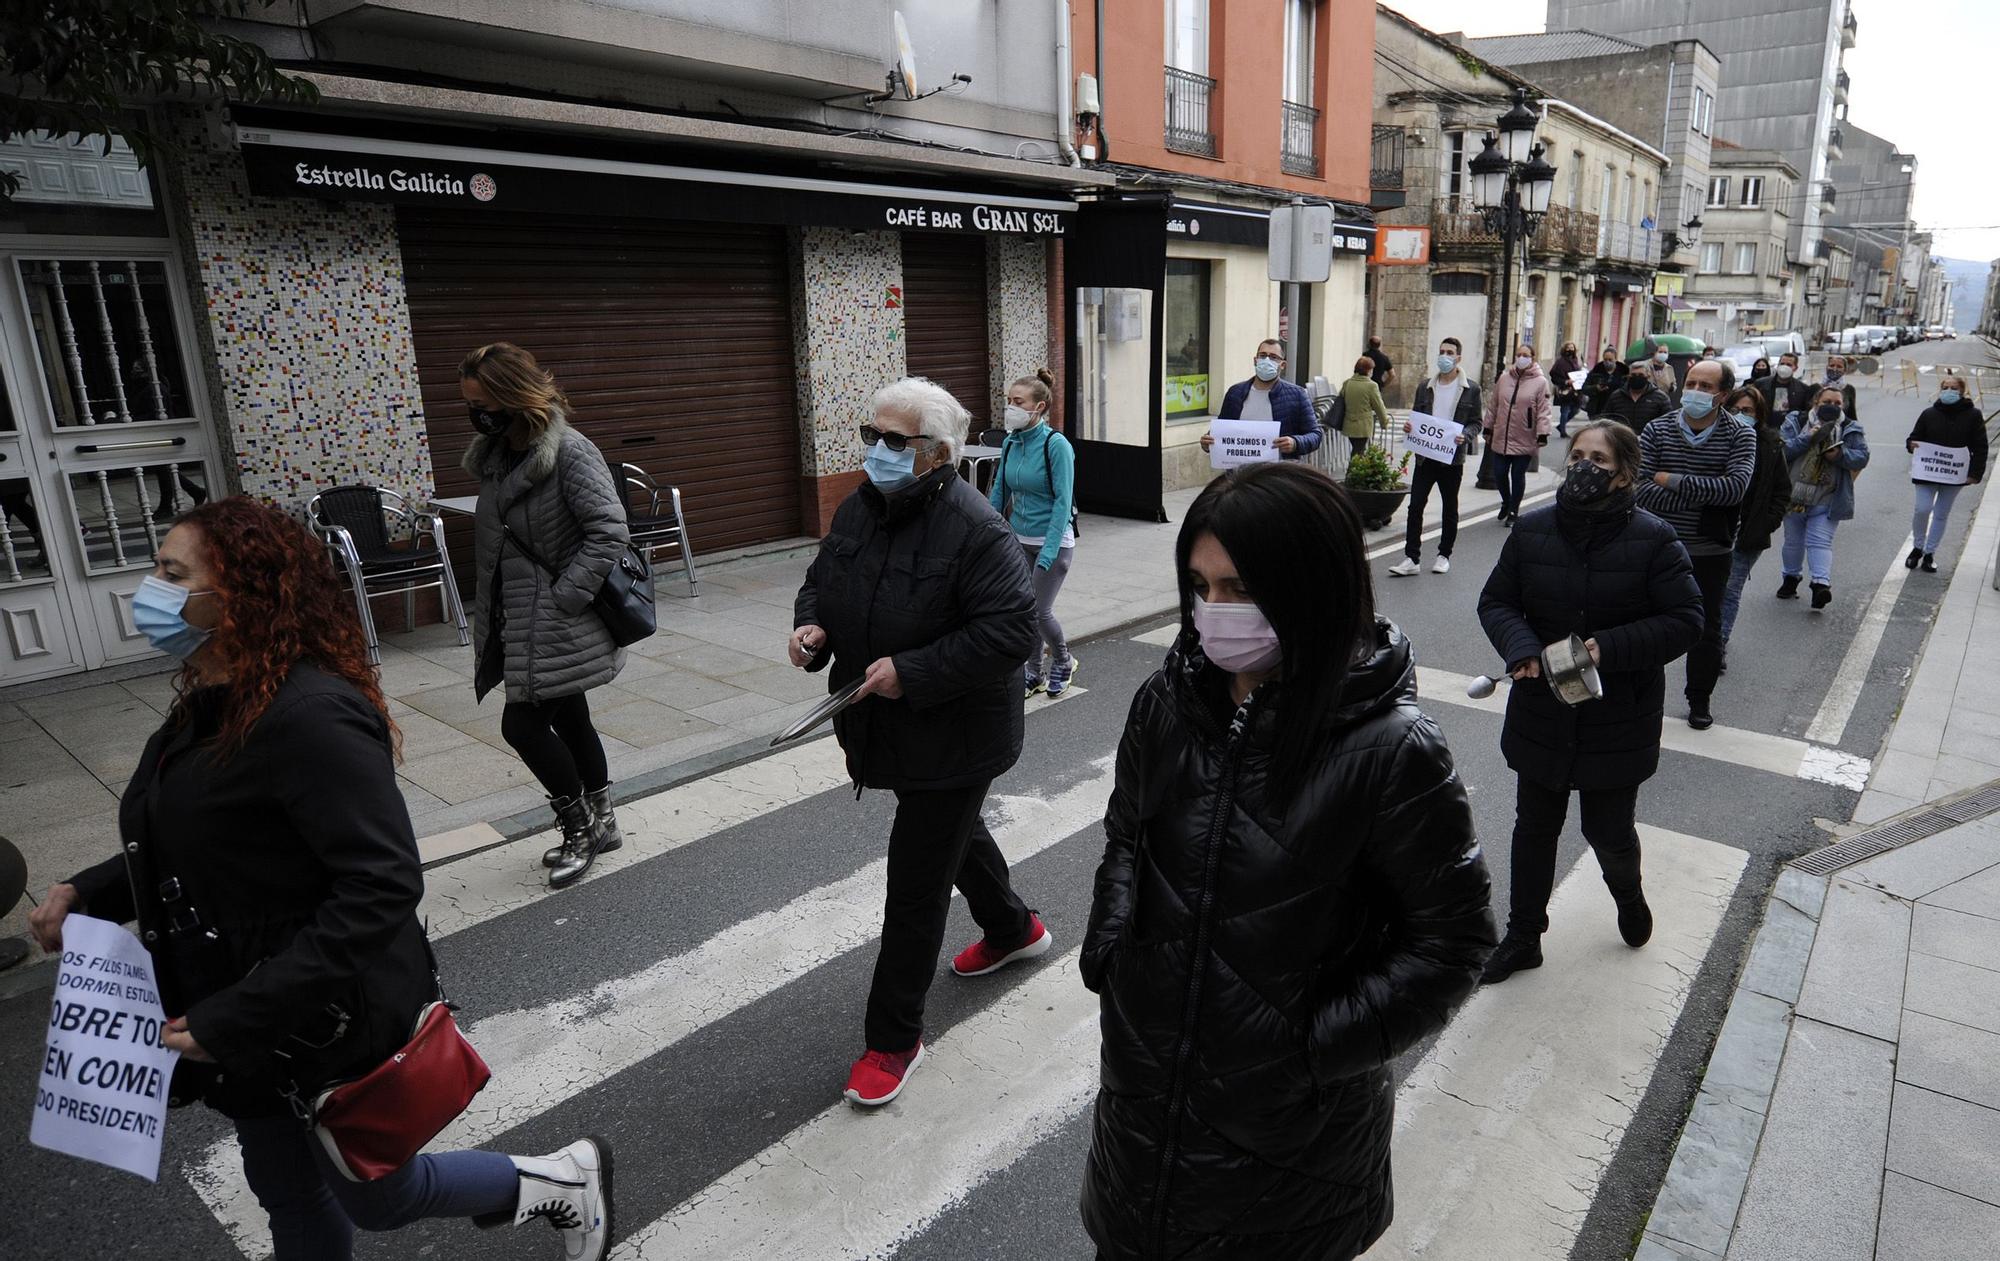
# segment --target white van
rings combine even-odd
[[[1806,354],[1806,342],[1802,335],[1795,331],[1782,331],[1746,337],[1746,341],[1760,346],[1763,354],[1775,362],[1780,355],[1789,353],[1802,357]]]

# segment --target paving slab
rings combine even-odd
[[[1905,1014],[1897,1065],[1897,1080],[1991,1108],[2000,1108],[2000,1034],[1913,1011]]]
[[[1908,960],[1908,983],[1905,1001],[1908,1009],[2000,1034],[2000,972],[1927,955],[1911,955]]]
[[[1993,919],[1932,905],[1921,903],[1915,907],[1912,922],[1912,951],[1989,969],[2000,968],[2000,919]]]
[[[1830,887],[1797,1007],[1798,1015],[1893,1042],[1897,1035],[1903,1001],[1905,958],[1908,950],[1910,907],[1885,893],[1836,878]]]
[[[1815,1261],[1868,1257],[1874,1245],[1892,1098],[1895,1048],[1890,1043],[1834,1026],[1803,1019],[1795,1021],[1736,1230],[1725,1255],[1729,1261]]]
[[[1840,879],[1875,888],[1907,901],[1915,901],[1963,879],[2000,864],[2000,815],[1958,825],[1914,844],[1907,844],[1840,872]]]
[[[1765,917],[1757,932],[1739,984],[1742,990],[1789,1004],[1798,1001],[1809,963],[1818,926],[1817,921],[1787,901],[1773,896],[1767,905]]]
[[[2000,1205],[2000,1111],[1901,1082],[1895,1087],[1887,1163],[1889,1170],[1995,1205]]]
[[[2000,1208],[1896,1173],[1888,1173],[1884,1179],[1881,1220],[1873,1261],[1971,1261],[1993,1257],[1996,1239],[2000,1239]],[[1859,1252],[1845,1255],[1868,1256]]]
[[[1925,904],[1992,918],[2000,918],[2000,869],[1989,868],[1924,897]]]

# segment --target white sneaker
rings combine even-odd
[[[1417,575],[1420,571],[1420,566],[1418,562],[1407,557],[1387,570],[1390,575],[1400,577]]]
[[[1450,562],[1448,557],[1440,555],[1435,558],[1431,571],[1436,574],[1444,574],[1450,571]]]
[[[519,1180],[515,1226],[539,1217],[558,1230],[563,1240],[565,1261],[602,1261],[609,1251],[612,1237],[612,1162],[609,1144],[593,1135],[543,1157],[512,1157]]]

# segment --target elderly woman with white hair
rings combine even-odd
[[[893,791],[898,804],[889,840],[884,926],[865,1016],[865,1052],[853,1065],[844,1096],[856,1106],[875,1107],[892,1101],[921,1059],[924,1004],[942,944],[954,884],[984,936],[954,958],[954,973],[974,977],[1049,951],[1051,934],[1012,889],[1006,862],[980,815],[990,781],[1014,765],[1023,747],[1023,699],[1018,670],[1036,642],[1034,593],[1026,561],[1005,520],[955,471],[969,416],[945,389],[925,379],[907,378],[877,391],[861,433],[867,479],[838,509],[796,599],[790,659],[809,671],[830,665],[830,691],[861,679],[860,700],[836,716],[836,733],[856,787]]]

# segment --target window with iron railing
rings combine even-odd
[[[1377,124],[1372,129],[1370,185],[1372,189],[1399,190],[1406,188],[1405,172],[1406,132],[1402,126]]]
[[[1197,156],[1214,157],[1217,153],[1211,117],[1212,103],[1216,81],[1206,76],[1169,66],[1165,68],[1165,144],[1168,149]]]
[[[1282,104],[1282,139],[1281,168],[1287,173],[1315,178],[1321,173],[1317,149],[1317,125],[1321,111],[1309,106],[1285,100]]]

